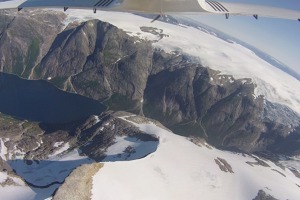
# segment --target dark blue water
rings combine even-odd
[[[40,80],[26,80],[10,74],[0,73],[0,112],[21,119],[26,119],[31,121],[35,121],[49,123],[65,123],[83,119],[94,114],[99,114],[106,110],[105,106],[99,102],[82,96],[62,91],[53,86],[46,81]]]

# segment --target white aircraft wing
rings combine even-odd
[[[65,10],[69,8],[91,9],[95,12],[98,10],[132,12],[142,13],[163,14],[197,14],[201,12],[216,14],[225,14],[227,18],[231,15],[253,15],[256,19],[259,16],[281,18],[300,20],[300,8],[298,10],[251,4],[233,3],[211,0],[0,0],[0,9],[5,9],[14,8],[20,10],[24,8],[61,8]],[[259,2],[267,1],[271,1],[269,0],[262,0]],[[285,0],[283,1],[287,2],[290,0]]]
[[[294,2],[294,8],[296,9],[275,7],[271,5],[263,5],[264,2],[268,3],[277,1],[278,2],[284,2],[288,4],[290,2],[287,0],[261,0],[259,5],[251,3],[251,1],[246,1],[249,3],[238,3],[222,2],[222,0],[218,1],[211,0],[207,0],[203,2],[202,1],[201,6],[202,8],[209,12],[216,13],[227,13],[231,15],[253,15],[256,19],[260,16],[265,17],[277,18],[290,19],[300,19],[300,1],[296,2]]]
[[[113,11],[137,12],[142,13],[151,13],[155,14],[166,13],[189,13],[208,12],[201,8],[201,7],[197,0],[0,0],[0,9],[19,8],[19,9],[24,8],[70,8],[91,9]]]

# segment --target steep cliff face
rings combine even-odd
[[[109,112],[98,115],[93,115],[88,118],[68,123],[58,124],[40,123],[23,120],[18,120],[0,113],[0,176],[1,174],[0,187],[5,199],[37,199],[45,199],[52,195],[56,189],[60,186],[75,168],[81,165],[97,161],[115,161],[139,159],[155,151],[158,144],[158,137],[144,133],[130,123],[119,118],[118,116],[125,115],[129,116],[129,113],[113,113]],[[27,197],[16,197],[17,192],[21,187],[34,195]],[[84,196],[88,195],[89,190],[81,184],[77,185],[72,183],[72,190],[78,186],[79,193],[85,192]],[[89,179],[93,174],[89,174],[83,182],[84,176],[79,176],[81,183],[86,184]],[[59,200],[61,195],[66,195],[63,191],[71,186],[63,186],[62,191],[58,191],[57,197]],[[124,144],[117,147],[113,147],[115,143],[120,142]],[[143,152],[139,152],[140,149],[144,149]],[[68,179],[67,182],[75,180]],[[150,143],[152,148],[148,148]],[[92,183],[90,181],[90,188]],[[4,187],[10,187],[9,189]]]
[[[5,10],[0,12],[0,69],[2,72],[13,73],[26,78],[30,78],[32,70],[48,51],[54,39],[64,26],[62,22],[65,17],[64,13],[61,13],[50,11],[33,10],[20,13]]]
[[[173,60],[171,54],[167,59],[165,54],[164,60],[172,60],[171,66],[177,66],[177,70],[172,67],[163,69],[162,71],[153,73],[149,78],[144,97],[144,105],[143,110],[145,115],[157,119],[170,127],[178,133],[183,134],[193,134],[207,138],[210,143],[220,147],[232,147],[247,151],[254,151],[259,149],[259,140],[262,133],[268,130],[262,117],[262,112],[264,108],[264,102],[262,97],[255,98],[253,95],[255,86],[249,79],[236,80],[231,76],[221,75],[216,71],[205,68],[198,64],[193,64],[186,61],[186,58],[180,56]],[[158,58],[155,55],[156,59],[153,66],[158,65],[169,66],[161,61],[162,57]]]
[[[39,15],[30,14],[30,17],[7,15],[2,14],[1,27],[1,46],[0,50],[2,71],[13,73],[29,78],[48,80],[59,88],[86,96],[103,102],[113,110],[128,110],[132,112],[156,119],[177,133],[187,135],[194,135],[204,137],[211,143],[221,148],[233,148],[248,152],[268,150],[292,154],[298,151],[296,147],[291,153],[286,150],[291,137],[299,138],[298,129],[294,129],[299,125],[299,116],[284,106],[272,104],[261,96],[257,97],[253,96],[255,87],[250,79],[235,79],[231,76],[223,75],[218,72],[202,66],[177,52],[169,53],[153,48],[150,42],[130,36],[125,32],[107,23],[96,20],[92,20],[81,23],[74,22],[68,25],[63,31],[59,31],[63,15],[49,14],[52,18],[47,25],[39,23]],[[38,38],[34,59],[29,66],[25,61],[31,56],[30,43],[34,38]],[[21,58],[18,65],[21,70],[16,71],[17,53]],[[30,28],[25,27],[26,23],[31,23]],[[7,51],[5,47],[9,44],[11,48]],[[277,107],[280,111],[280,117],[278,114]],[[39,34],[43,30],[46,34]],[[24,21],[21,26],[19,21]],[[32,73],[27,74],[28,70]]]
[[[123,31],[107,23],[102,22],[98,20],[93,20],[83,23],[77,26],[71,25],[65,30],[58,35],[49,51],[42,61],[37,69],[41,73],[37,73],[37,78],[44,78],[51,77],[53,82],[57,84],[58,86],[101,101],[108,99],[114,94],[118,94],[126,97],[132,100],[139,100],[143,97],[143,92],[146,86],[147,79],[152,60],[152,51],[151,44],[144,41],[137,44],[137,39],[131,38]]]

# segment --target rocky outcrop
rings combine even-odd
[[[7,161],[12,160],[22,159],[27,160],[42,160],[48,158],[48,156],[59,148],[55,145],[56,142],[60,142],[64,143],[68,142],[71,138],[67,131],[63,131],[63,129],[51,132],[43,130],[43,128],[37,123],[14,119],[8,116],[0,114],[0,137],[3,141],[3,144],[7,150],[7,154],[5,156]],[[67,127],[67,125],[64,126]]]
[[[257,196],[252,200],[278,200],[270,195],[266,194],[263,190],[259,190]]]
[[[75,92],[101,101],[111,98],[112,95],[117,94],[125,97],[131,100],[138,100],[142,99],[144,89],[145,89],[152,60],[152,51],[151,44],[145,41],[135,44],[136,39],[129,37],[125,32],[110,24],[102,22],[98,20],[91,20],[76,26],[71,25],[58,35],[48,53],[43,59],[37,69],[41,73],[37,73],[37,78],[43,78],[52,77],[52,82],[59,86],[67,89],[69,85]]]
[[[87,200],[91,199],[92,194],[91,193],[93,177],[101,168],[104,165],[100,163],[95,163],[87,165],[83,165],[77,168],[67,177],[65,181],[59,188],[56,192],[52,199],[55,200],[63,200],[67,199],[82,200]]]
[[[105,153],[108,147],[114,144],[114,139],[118,136],[125,136],[132,137],[141,141],[159,141],[156,137],[148,135],[144,133],[130,123],[123,120],[117,117],[120,114],[107,112],[97,116],[91,116],[84,120],[61,124],[53,124],[39,123],[13,119],[11,117],[0,114],[0,137],[6,149],[7,149],[6,160],[12,160],[23,159],[29,162],[35,161],[44,160],[61,148],[64,144],[68,143],[68,150],[79,149],[82,155],[86,155],[96,161],[100,161],[105,158]],[[0,169],[9,170],[9,165],[0,158]]]
[[[150,152],[149,146],[147,146],[150,154],[157,149],[158,139],[154,136],[146,134],[132,124],[121,119],[118,117],[124,115],[124,113],[104,113],[99,116],[92,116],[84,120],[61,124],[53,124],[39,123],[16,119],[0,114],[0,169],[1,175],[7,174],[7,180],[1,181],[0,185],[5,186],[14,184],[12,177],[19,177],[24,185],[28,186],[34,190],[38,188],[38,195],[43,195],[44,189],[51,193],[62,184],[67,176],[71,173],[73,169],[81,165],[97,161],[102,161],[105,157],[106,161],[129,160],[129,157],[136,153],[134,147],[126,146],[115,154],[110,154],[106,155],[108,148],[114,144],[117,137],[132,141],[131,144],[136,142],[139,147],[143,148],[142,145],[149,141],[154,142],[152,152]],[[65,199],[66,190],[77,188],[83,188],[75,190],[81,194],[75,195],[80,199],[84,199],[90,196],[89,190],[81,185],[86,184],[85,186],[91,187],[91,178],[102,165],[100,164],[93,164],[79,169],[74,172],[80,176],[71,176],[57,193],[56,199]],[[131,159],[137,159],[147,155],[148,154],[139,154]],[[76,185],[73,184],[79,177],[80,181],[76,181]]]

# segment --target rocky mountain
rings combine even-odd
[[[100,115],[95,115],[83,120],[64,124],[50,124],[31,122],[24,120],[17,120],[5,115],[0,115],[0,167],[0,189],[3,199],[43,199],[47,198],[58,199],[95,199],[112,197],[116,199],[135,199],[136,195],[149,196],[153,195],[160,199],[169,197],[168,195],[176,193],[192,198],[196,195],[203,194],[210,199],[228,198],[233,196],[239,199],[277,199],[274,197],[295,197],[299,189],[299,170],[290,167],[286,167],[279,162],[273,162],[251,154],[235,153],[217,150],[199,138],[186,138],[175,135],[156,121],[124,112],[107,112]],[[287,187],[288,192],[284,193],[276,190],[279,181],[279,188]],[[217,188],[222,194],[214,192]],[[168,185],[168,190],[161,190]],[[228,183],[232,183],[231,187],[227,187]],[[197,186],[197,191],[191,186]],[[250,182],[252,187],[247,187]],[[244,178],[242,174],[248,174]],[[122,183],[120,187],[117,183]],[[185,190],[176,189],[178,187]]]
[[[27,193],[36,195],[34,199],[43,199],[52,195],[57,188],[63,183],[65,179],[76,167],[93,162],[106,161],[131,160],[141,158],[156,150],[158,143],[158,139],[154,136],[146,134],[131,124],[117,117],[125,114],[123,113],[111,113],[107,112],[99,116],[92,116],[86,119],[62,124],[53,124],[39,123],[22,120],[18,120],[2,114],[0,116],[0,185],[5,188],[13,186],[16,189],[28,190]],[[119,141],[124,140],[124,148],[120,145],[121,151],[114,150],[114,144]],[[14,199],[18,197],[10,192],[3,193],[5,199]],[[137,152],[142,147],[151,144],[151,148],[145,151]],[[27,199],[33,198],[28,196]],[[133,141],[127,143],[125,141]]]
[[[7,154],[5,159],[9,162],[17,159],[30,160],[42,160],[47,158],[54,152],[67,142],[70,149],[78,148],[82,154],[86,155],[96,161],[100,161],[106,158],[105,152],[110,145],[114,144],[113,140],[118,136],[124,136],[136,138],[142,141],[156,141],[158,139],[144,134],[136,128],[131,125],[131,124],[117,118],[118,113],[113,114],[108,112],[98,116],[92,116],[86,119],[72,122],[70,123],[58,124],[38,123],[14,119],[8,116],[1,114],[1,122],[0,132],[3,143],[5,145]]]
[[[299,178],[294,174],[290,174],[294,169],[285,166],[251,154],[236,153],[218,150],[208,144],[202,139],[181,137],[170,132],[158,123],[140,116],[130,116],[122,115],[121,119],[131,123],[146,133],[152,135],[156,135],[159,139],[159,145],[156,151],[141,159],[127,162],[113,162],[95,163],[81,166],[72,172],[65,182],[54,196],[54,199],[64,199],[69,197],[71,192],[75,197],[82,196],[90,196],[91,199],[125,199],[123,200],[150,198],[162,200],[165,199],[199,199],[199,197],[206,199],[237,199],[241,200],[256,199],[297,199],[299,192]],[[82,179],[88,184],[82,185],[82,181],[75,181]],[[116,145],[121,145],[122,142],[116,140]],[[85,170],[89,170],[88,173],[81,173]],[[92,188],[89,182],[93,183]]]
[[[19,13],[12,11],[2,10],[0,13],[0,56],[1,54],[0,63],[0,69],[4,72],[16,74],[25,78],[30,78],[33,67],[37,65],[47,52],[54,39],[64,26],[63,21],[65,17],[62,13],[42,11],[36,10]]]
[[[50,11],[31,10],[17,15],[13,12],[7,11],[1,11],[0,62],[0,70],[7,73],[13,73],[28,79],[43,79],[48,81],[61,89],[82,95],[102,102],[108,106],[110,110],[126,110],[158,120],[178,134],[194,135],[206,138],[208,142],[220,148],[236,149],[247,152],[263,151],[267,150],[278,153],[287,153],[292,155],[299,152],[297,140],[292,151],[288,150],[290,138],[299,138],[299,116],[293,111],[285,106],[271,103],[262,96],[257,97],[253,96],[256,85],[249,79],[236,79],[229,75],[223,75],[216,71],[203,66],[178,52],[169,53],[152,47],[152,42],[129,35],[124,31],[108,23],[97,20],[91,20],[81,23],[75,20],[64,27],[65,14]],[[143,31],[150,31],[144,27]],[[47,23],[41,22],[47,19]]]

